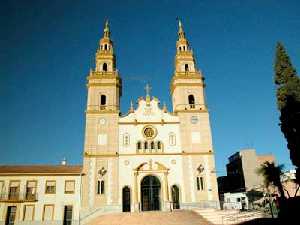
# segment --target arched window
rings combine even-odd
[[[148,149],[148,142],[146,140],[144,143],[144,149]]]
[[[106,105],[106,96],[105,95],[101,95],[100,104],[102,105]]]
[[[184,45],[183,48],[184,52],[186,49],[186,47]]]
[[[153,140],[151,143],[151,149],[155,149],[155,146]]]
[[[204,184],[203,177],[197,177],[197,190],[202,190],[200,191],[204,190]]]
[[[101,190],[100,183],[100,181],[97,181],[97,194],[100,194]]]
[[[159,140],[157,143],[157,148],[159,151],[162,147],[161,142]]]
[[[181,47],[179,47],[179,51],[181,51]]]
[[[173,146],[176,145],[176,137],[174,133],[170,133],[169,136],[169,145]]]
[[[104,194],[104,186],[105,188],[104,184],[104,180],[101,180],[101,186],[100,184],[101,188],[101,192],[99,193]]]
[[[127,133],[123,135],[123,144],[126,146],[130,144],[130,137],[128,133]]]
[[[98,180],[97,183],[97,194],[104,194],[104,180]]]
[[[185,72],[188,72],[189,71],[189,67],[188,64],[185,64]]]
[[[105,50],[107,50],[107,44],[105,44],[104,47]]]
[[[141,141],[137,142],[137,149],[140,150],[141,148],[141,142],[139,142]]]
[[[107,71],[107,67],[108,69],[107,64],[108,63],[103,63],[103,68],[102,66],[103,71]]]
[[[188,98],[188,102],[190,106],[190,108],[195,108],[195,100],[193,95],[189,95]]]

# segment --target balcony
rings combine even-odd
[[[198,110],[202,111],[205,111],[206,109],[206,108],[205,104],[179,104],[175,106],[175,110],[174,111],[200,111]]]
[[[34,202],[38,200],[37,193],[29,193],[11,192],[7,192],[5,193],[1,193],[0,196],[0,202]]]
[[[87,108],[87,112],[112,112],[116,111],[119,107],[118,105],[88,105]]]

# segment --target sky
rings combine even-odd
[[[157,97],[171,109],[169,86],[174,70],[175,47],[177,38],[177,16],[182,20],[186,35],[194,52],[198,68],[204,73],[206,84],[206,97],[210,115],[217,171],[217,175],[224,175],[226,171],[225,167],[230,155],[243,148],[255,148],[259,154],[274,153],[278,163],[285,164],[286,169],[292,168],[285,140],[279,128],[279,114],[276,104],[273,66],[276,42],[281,41],[285,46],[294,66],[300,71],[300,1],[283,0],[225,0],[169,1],[165,0],[90,1],[68,0],[37,1],[10,0],[1,4],[0,15],[1,34],[0,39],[0,164],[57,164],[65,157],[70,164],[78,164],[82,162],[85,123],[86,91],[86,77],[90,69],[94,67],[95,54],[99,40],[103,34],[103,26],[106,19],[110,21],[111,33],[117,58],[117,66],[123,81],[123,95],[121,99],[121,110],[124,114],[129,110],[130,100],[136,101],[138,97],[145,95],[144,87],[147,82],[152,86],[152,95]]]

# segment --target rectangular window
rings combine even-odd
[[[73,207],[71,206],[65,206],[64,209],[64,218],[63,225],[71,225],[72,223],[72,215]]]
[[[0,193],[3,193],[4,189],[4,181],[0,181]]]
[[[26,221],[32,221],[34,220],[34,216],[35,206],[33,205],[25,205],[24,208],[24,213],[23,220]]]
[[[54,205],[44,205],[43,216],[43,221],[46,221],[53,220],[54,216]]]
[[[65,194],[73,194],[75,191],[75,181],[73,180],[66,180],[65,183]]]
[[[99,180],[97,183],[97,194],[104,194],[104,187],[105,189],[104,184],[104,180]]]
[[[16,206],[8,206],[7,209],[7,213],[5,223],[5,225],[14,225],[16,217],[16,208],[17,210]]]
[[[36,186],[37,182],[35,181],[27,181],[26,189],[26,193],[25,194],[26,200],[35,200],[36,192]]]
[[[200,190],[200,180],[198,176],[197,179],[197,190]]]
[[[192,140],[191,140],[193,144],[200,144],[201,142],[201,137],[200,132],[192,132],[191,137]]]
[[[46,181],[45,193],[48,194],[55,194],[56,192],[56,181]]]
[[[8,196],[10,200],[18,200],[19,198],[20,185],[20,181],[12,181],[10,182],[9,191],[9,196]]]
[[[98,145],[106,145],[107,143],[107,134],[99,134],[98,137]]]

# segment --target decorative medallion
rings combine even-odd
[[[157,133],[157,132],[156,128],[150,125],[148,125],[144,127],[142,131],[143,136],[147,139],[152,139],[156,137]]]
[[[100,118],[99,123],[102,125],[104,125],[106,122],[105,118]]]

